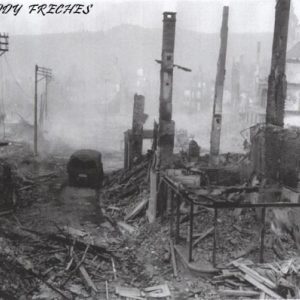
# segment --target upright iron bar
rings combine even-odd
[[[192,255],[193,239],[193,228],[194,214],[193,216],[194,209],[194,205],[192,202],[190,205],[190,223],[189,230],[190,228],[189,235],[189,262],[192,262]]]
[[[173,226],[174,210],[174,191],[175,190],[171,189],[171,206],[170,208],[171,212],[170,227],[170,237],[174,236],[173,235]]]
[[[165,183],[162,179],[161,181],[160,194],[161,211],[161,220],[163,223],[164,219],[164,209],[165,193]]]
[[[176,244],[180,243],[179,242],[179,231],[180,227],[179,229],[180,223],[180,199],[179,195],[176,194],[176,206],[177,204],[176,209]]]
[[[260,255],[260,263],[263,263],[264,261],[264,245],[265,229],[265,220],[266,208],[264,208],[266,207],[262,208],[262,225],[261,238]]]
[[[216,267],[216,255],[217,239],[217,219],[218,213],[217,208],[215,208],[214,213],[214,235],[213,252],[213,267]]]

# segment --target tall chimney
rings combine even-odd
[[[163,12],[163,29],[162,52],[161,64],[160,79],[160,94],[159,117],[158,144],[158,152],[160,167],[164,169],[171,166],[173,162],[174,136],[175,124],[172,118],[172,96],[173,74],[174,49],[175,39],[176,13],[172,12]]]
[[[223,17],[221,31],[221,43],[220,47],[218,63],[216,79],[213,112],[212,129],[211,134],[210,159],[209,163],[211,167],[218,167],[219,163],[220,141],[221,134],[222,112],[223,93],[225,76],[226,55],[227,51],[228,27],[228,23],[229,7],[224,5],[223,10]]]
[[[278,126],[283,127],[284,123],[284,113],[287,84],[285,72],[286,58],[288,31],[290,8],[290,0],[277,0],[275,16],[275,21],[273,43],[272,54],[271,71],[268,80],[268,91],[267,100],[266,119],[266,123]]]

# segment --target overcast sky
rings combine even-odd
[[[138,0],[134,1],[126,0],[111,0],[107,1],[103,0],[84,0],[81,2],[72,1],[67,2],[54,0],[40,3],[69,4],[81,3],[87,5],[93,4],[93,6],[88,14],[63,14],[55,15],[49,14],[45,16],[35,13],[29,14],[28,6],[37,3],[29,0],[21,1],[23,7],[15,17],[11,11],[7,15],[0,12],[1,22],[0,32],[7,32],[11,35],[20,34],[30,34],[51,33],[81,31],[95,31],[106,30],[121,24],[130,24],[137,25],[149,28],[161,28],[162,24],[162,11],[177,11],[177,27],[200,32],[218,32],[220,29],[222,10],[223,5],[229,5],[230,9],[229,22],[229,30],[233,32],[272,32],[274,26],[275,4],[276,0],[197,0],[193,1],[177,0]],[[292,0],[296,13],[300,19],[300,0]]]

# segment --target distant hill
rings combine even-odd
[[[10,37],[10,50],[7,56],[17,76],[32,76],[35,63],[52,68],[54,73],[59,77],[68,76],[76,67],[80,75],[90,79],[104,78],[116,69],[121,69],[124,74],[135,74],[138,68],[143,67],[150,79],[156,80],[158,67],[154,60],[160,58],[161,53],[162,29],[148,29],[130,25],[122,25],[105,32],[85,32],[39,35],[16,35]],[[219,34],[198,33],[179,29],[176,33],[175,56],[176,63],[190,67],[194,70],[201,66],[204,72],[211,72],[213,78],[216,67],[220,41]],[[231,70],[231,62],[233,57],[239,58],[243,54],[245,62],[255,62],[256,56],[256,45],[259,40],[262,44],[262,61],[268,61],[271,56],[271,48],[272,34],[268,33],[248,34],[232,34],[229,30],[227,69]]]

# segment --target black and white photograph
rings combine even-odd
[[[0,300],[201,300],[300,299],[300,0],[85,0],[81,2],[70,0],[38,2],[25,0],[18,2],[0,2]]]

